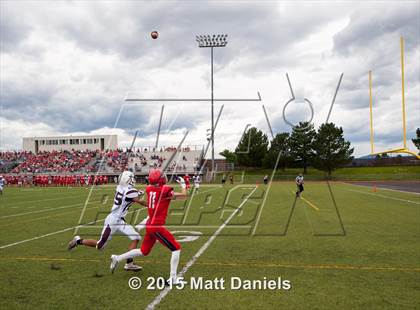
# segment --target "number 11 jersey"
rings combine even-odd
[[[150,185],[146,187],[147,198],[148,200],[148,216],[149,218],[146,224],[149,225],[164,225],[166,221],[169,205],[174,194],[173,188],[167,185],[159,186]]]

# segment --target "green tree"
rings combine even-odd
[[[416,138],[412,139],[412,141],[419,151],[420,151],[420,132],[420,128],[417,128],[416,133]],[[420,156],[420,152],[418,153]]]
[[[318,169],[327,172],[329,177],[332,171],[344,165],[352,160],[352,156],[354,149],[350,147],[350,142],[345,140],[343,133],[343,129],[341,127],[337,127],[332,123],[325,123],[320,126],[314,141],[313,140],[314,157],[312,161],[313,166]]]
[[[315,138],[316,134],[313,124],[306,122],[301,122],[296,126],[294,127],[291,135],[289,140],[290,144],[291,155],[293,159],[301,164],[306,174],[307,168],[313,156],[313,150],[312,145]]]
[[[261,131],[254,127],[252,127],[243,135],[238,145],[235,150],[235,153],[237,157],[238,164],[242,166],[255,167],[262,167],[263,158],[264,158],[267,152],[268,146],[268,140],[267,136]]]
[[[237,157],[235,153],[230,151],[227,149],[226,149],[219,153],[219,154],[224,157],[225,157],[226,161],[232,163],[237,163]]]
[[[263,162],[265,167],[270,168],[274,168],[278,157],[279,159],[277,168],[282,168],[283,172],[291,160],[290,149],[289,137],[290,139],[290,134],[286,132],[282,133],[278,133],[271,142],[270,147],[265,157]]]

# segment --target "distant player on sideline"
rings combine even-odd
[[[186,189],[189,190],[190,188],[190,176],[187,174],[185,174],[185,176],[183,178],[185,182],[186,186]]]
[[[174,192],[173,188],[165,184],[168,182],[166,176],[160,169],[151,169],[149,173],[149,181],[150,185],[146,187],[148,206],[148,219],[146,225],[146,234],[144,238],[140,249],[133,249],[121,255],[112,255],[111,260],[110,269],[113,274],[119,262],[139,256],[147,256],[152,249],[156,241],[167,247],[172,253],[170,264],[170,276],[167,283],[178,284],[177,271],[180,255],[181,247],[172,234],[164,227],[166,220],[169,207],[171,200],[176,199],[183,199],[187,198],[187,193],[184,178],[180,177],[176,180],[181,186],[181,192]]]
[[[3,176],[1,174],[0,176],[0,194],[3,195],[4,180]]]
[[[268,175],[265,175],[263,179],[264,184],[267,185],[268,183]]]
[[[201,178],[199,174],[198,174],[193,177],[194,183],[194,187],[196,192],[198,192],[200,186],[201,180]]]
[[[301,172],[296,178],[295,181],[296,181],[297,189],[296,193],[296,197],[300,197],[302,192],[304,191],[304,187],[303,186],[304,182],[304,178]]]
[[[135,182],[134,174],[129,171],[124,171],[119,178],[119,184],[116,189],[116,193],[114,199],[114,203],[110,214],[106,217],[100,239],[99,240],[87,239],[83,239],[79,236],[75,236],[68,244],[68,250],[71,250],[80,245],[91,247],[95,247],[99,250],[103,249],[114,233],[118,232],[128,237],[132,241],[129,245],[129,249],[136,249],[141,238],[139,234],[135,231],[133,227],[125,222],[125,218],[131,205],[135,202],[147,207],[147,203],[139,199],[144,193],[134,188]],[[143,268],[133,263],[133,259],[127,259],[127,262],[123,268],[127,271],[138,271]]]

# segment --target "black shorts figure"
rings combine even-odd
[[[304,186],[303,188],[304,180],[303,176],[304,175],[300,174],[296,177],[295,182],[296,180],[297,189],[296,193],[296,197],[300,197],[302,192],[304,191]]]

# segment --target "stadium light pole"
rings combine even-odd
[[[212,155],[211,163],[212,169],[212,177],[214,177],[215,168],[214,151],[214,81],[213,58],[213,49],[216,47],[225,47],[227,44],[227,34],[221,34],[217,35],[196,35],[196,41],[198,42],[199,48],[210,48],[211,52],[211,134],[210,139],[211,137]]]

